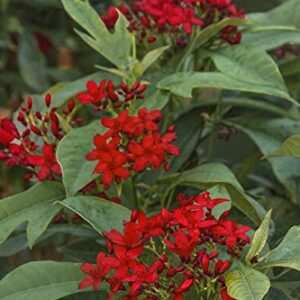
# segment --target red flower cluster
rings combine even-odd
[[[99,85],[94,81],[88,81],[86,85],[87,91],[78,94],[77,98],[81,103],[85,105],[90,104],[94,105],[99,110],[107,108],[110,103],[114,109],[129,106],[129,101],[137,99],[144,99],[144,94],[143,94],[147,87],[148,86],[137,81],[130,87],[123,82],[120,84],[120,88],[116,90],[114,85],[112,81],[102,80]]]
[[[34,175],[39,181],[43,181],[47,179],[52,179],[56,176],[61,176],[61,170],[55,156],[56,144],[64,135],[59,119],[56,113],[57,107],[51,108],[51,95],[47,94],[44,100],[48,111],[44,114],[39,111],[33,113],[33,100],[29,97],[26,102],[26,105],[21,107],[20,111],[17,115],[18,128],[11,120],[5,118],[0,121],[0,144],[4,149],[0,151],[0,159],[5,160],[8,166],[14,166],[16,165],[30,169],[30,173],[26,174],[25,178],[28,179]],[[72,113],[75,104],[73,100],[70,100],[67,108],[64,109],[64,114],[66,118]]]
[[[122,4],[117,7],[109,7],[107,14],[100,17],[109,30],[113,29],[118,19],[118,14],[117,9],[130,21],[129,30],[139,32],[139,36],[141,41],[146,38],[149,43],[155,42],[158,36],[162,34],[168,33],[175,37],[178,46],[182,46],[186,45],[187,37],[191,35],[194,29],[198,27],[203,28],[221,20],[227,17],[234,18],[244,18],[244,11],[238,10],[231,0],[143,0],[135,1],[131,10]],[[228,26],[221,31],[221,38],[231,44],[236,44],[240,42],[241,38],[241,34],[235,26]]]
[[[92,286],[96,291],[104,280],[110,285],[110,293],[108,299],[112,299],[116,293],[124,293],[124,299],[147,299],[152,300],[165,299],[184,300],[183,294],[192,289],[203,295],[209,285],[211,292],[221,296],[225,300],[232,299],[227,293],[223,274],[230,269],[233,260],[240,259],[240,253],[244,246],[251,241],[246,233],[252,228],[245,226],[238,226],[236,222],[228,219],[229,212],[224,213],[218,220],[212,213],[212,208],[228,200],[226,199],[212,199],[207,191],[199,195],[186,197],[182,194],[178,196],[180,207],[170,211],[164,209],[154,216],[148,217],[141,211],[132,211],[131,220],[124,223],[124,229],[122,233],[115,230],[103,234],[107,241],[108,255],[100,251],[95,265],[88,263],[82,263],[81,270],[89,276],[78,285],[81,289]],[[227,249],[227,255],[223,249]]]
[[[101,120],[102,125],[108,129],[105,135],[97,134],[94,139],[95,148],[85,157],[89,160],[98,160],[98,164],[95,168],[94,172],[102,175],[102,182],[107,189],[114,179],[118,184],[124,179],[129,178],[131,170],[137,172],[143,172],[147,167],[151,167],[157,169],[164,165],[165,169],[169,169],[168,157],[175,155],[179,155],[179,149],[171,143],[177,138],[174,132],[174,126],[171,126],[166,134],[161,135],[158,130],[158,123],[164,117],[159,110],[154,110],[149,113],[145,107],[138,111],[138,116],[130,116],[127,110],[122,111],[116,118],[106,117]]]

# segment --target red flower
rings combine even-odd
[[[14,139],[19,137],[19,134],[17,129],[15,125],[7,118],[4,118],[0,120],[0,145],[3,145],[4,147],[8,147],[9,145]]]
[[[143,247],[142,246],[127,251],[126,247],[117,245],[114,248],[114,253],[118,261],[118,265],[116,271],[115,270],[115,275],[117,278],[122,279],[126,276],[129,269],[132,263],[141,253],[143,249]]]
[[[231,248],[235,247],[240,241],[246,244],[250,242],[250,238],[245,234],[250,230],[251,230],[251,227],[245,226],[240,226],[239,228],[237,222],[228,220],[225,220],[220,222],[218,226],[212,228],[211,233],[214,235],[220,236],[225,238],[225,242],[228,247]]]
[[[106,275],[114,268],[118,267],[118,260],[112,257],[106,257],[104,253],[100,252],[97,257],[97,265],[95,266],[89,263],[83,263],[81,266],[81,271],[90,276],[86,278],[79,283],[79,288],[82,289],[92,286],[94,290],[98,290],[98,289]]]
[[[137,230],[136,229],[138,228],[136,224],[131,223],[127,223],[129,224],[126,224],[124,230],[124,234],[121,233],[116,230],[113,230],[108,233],[105,234],[105,237],[112,243],[116,245],[119,245],[131,248],[139,246],[139,245],[141,241],[141,233]]]
[[[43,181],[52,177],[52,173],[53,174],[60,176],[62,174],[60,166],[57,161],[56,158],[55,154],[54,145],[46,144],[42,147],[42,151],[43,155],[33,155],[28,157],[28,161],[34,166],[40,168],[37,175],[39,180]]]
[[[107,15],[102,15],[100,16],[102,21],[104,22],[108,30],[112,29],[114,28],[117,21],[119,17],[119,16],[118,12],[116,8],[112,6],[111,6],[108,8]]]
[[[87,91],[86,93],[81,93],[77,95],[77,98],[81,103],[86,105],[89,104],[99,105],[102,100],[107,96],[106,89],[106,80],[101,80],[99,87],[95,81],[88,81],[86,85]]]
[[[199,235],[199,231],[196,230],[191,232],[187,235],[186,235],[181,231],[183,230],[177,230],[174,234],[174,243],[167,239],[166,238],[165,243],[173,253],[177,254],[182,260],[183,261],[189,261],[191,254],[193,251],[197,243]]]

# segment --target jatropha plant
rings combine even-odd
[[[291,0],[267,14],[247,15],[230,0],[142,0],[96,7],[97,11],[85,0],[62,0],[64,10],[84,29],[75,31],[88,45],[104,58],[97,67],[100,71],[70,83],[57,84],[42,95],[27,96],[13,115],[0,119],[0,159],[8,172],[21,170],[27,190],[0,201],[0,248],[0,256],[13,256],[12,261],[24,261],[23,250],[47,261],[26,263],[6,275],[0,282],[0,299],[11,300],[70,299],[74,293],[78,299],[172,300],[189,299],[212,300],[256,300],[271,299],[279,290],[288,295],[293,288],[288,285],[290,270],[300,271],[300,231],[298,226],[283,229],[280,236],[273,230],[275,221],[271,219],[272,198],[284,197],[285,206],[289,197],[295,204],[298,200],[298,158],[281,158],[281,154],[300,157],[293,147],[298,144],[299,122],[297,92],[290,93],[284,75],[290,76],[284,61],[280,61],[280,71],[274,56],[284,43],[299,41],[297,25],[283,19],[281,12],[299,11],[298,0]],[[281,149],[277,148],[288,137]]]
[[[228,295],[223,274],[228,271],[234,262],[241,259],[241,254],[244,246],[250,243],[250,238],[247,234],[251,228],[247,226],[239,226],[236,221],[229,220],[229,211],[224,212],[219,218],[215,218],[211,211],[217,206],[229,200],[221,198],[212,200],[208,191],[198,195],[185,197],[182,193],[177,196],[181,207],[169,211],[165,209],[149,218],[144,212],[135,210],[132,212],[130,220],[125,221],[123,231],[112,230],[103,234],[107,242],[107,253],[101,251],[97,257],[96,265],[84,262],[81,266],[81,270],[89,276],[78,284],[81,289],[93,286],[94,290],[98,290],[103,281],[107,282],[110,287],[110,292],[107,299],[113,299],[114,295],[118,293],[124,294],[124,299],[173,299],[177,300],[184,299],[184,295],[192,290],[194,299],[217,299],[219,294],[225,300],[233,299]]]

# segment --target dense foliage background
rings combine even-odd
[[[176,124],[178,139],[184,158],[176,160],[170,172],[185,170],[199,162],[222,163],[233,172],[250,199],[258,201],[256,206],[262,220],[268,210],[273,208],[270,245],[271,249],[279,244],[292,226],[299,225],[300,213],[300,145],[299,138],[279,150],[280,146],[290,137],[300,133],[300,118],[299,109],[295,104],[278,97],[256,94],[226,90],[222,92],[213,88],[209,88],[199,91],[195,91],[194,98],[203,100],[181,103],[175,95],[164,109],[166,119]],[[87,80],[92,75],[97,78],[101,77],[94,65],[111,66],[105,59],[87,45],[74,31],[75,24],[63,8],[60,0],[38,0],[32,1],[10,0],[1,0],[0,8],[0,117],[13,116],[24,99],[29,95],[40,97],[45,91],[58,92],[57,98],[72,96],[72,89],[77,92],[84,88]],[[23,263],[38,260],[75,261],[87,260],[92,262],[97,253],[99,245],[95,243],[95,233],[85,227],[78,227],[74,224],[50,225],[30,251],[24,224],[0,246],[0,279]],[[278,65],[287,86],[292,101],[300,102],[300,46],[282,37],[286,32],[275,32],[273,36],[257,36],[251,40],[251,36],[244,34],[250,45],[269,38],[277,47],[263,46]],[[0,163],[0,199],[29,189],[31,185],[23,180],[24,170],[17,167],[9,168]],[[298,299],[300,292],[300,274],[292,270],[279,277],[266,299]],[[274,0],[262,1],[258,0],[252,1],[241,0],[235,2],[240,7],[244,7],[247,13],[267,11],[286,1]],[[300,30],[300,13],[290,11],[291,18],[283,11],[279,23],[289,25],[289,21]],[[231,171],[227,177],[228,182],[218,182],[217,177],[214,193],[219,194],[225,191],[228,195],[227,184],[231,186]],[[259,225],[243,215],[234,207],[233,214],[238,220],[255,228]],[[105,11],[108,6],[119,1],[90,1],[99,12]],[[207,54],[224,73],[230,72],[230,66],[218,59],[217,55]],[[80,116],[88,120],[99,117],[98,112],[85,107]],[[170,83],[166,82],[165,90],[177,89]],[[274,279],[281,272],[280,268],[275,270]],[[153,81],[157,73],[148,76]],[[279,157],[271,157],[276,150]],[[21,198],[17,201],[26,201],[26,197]],[[75,296],[63,299],[78,299]],[[213,184],[209,184],[203,188],[210,188]],[[183,187],[176,187],[178,193]],[[201,143],[197,137],[202,136]]]

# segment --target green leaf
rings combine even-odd
[[[89,290],[80,291],[78,288],[78,284],[85,276],[80,270],[80,264],[64,262],[58,262],[45,261],[41,262],[32,262],[21,266],[10,273],[3,278],[0,283],[0,300],[33,300],[37,299],[50,300],[56,300],[62,297],[82,292],[88,291]]]
[[[236,45],[238,46],[227,47],[216,51],[204,52],[210,57],[211,57],[219,71],[237,80],[241,80],[248,84],[258,85],[275,88],[287,93],[287,89],[278,67],[271,57],[262,49],[243,45]]]
[[[249,267],[243,265],[242,263],[238,262],[236,270],[229,272],[225,274],[225,279],[227,290],[229,295],[234,298],[240,300],[262,300],[267,293],[270,287],[270,282],[268,277],[264,274]]]
[[[61,141],[58,146],[57,153],[57,157],[63,172],[63,182],[68,196],[73,196],[81,189],[93,180],[97,178],[97,174],[93,173],[96,163],[96,162],[86,160],[85,156],[93,149],[93,139],[96,134],[102,134],[105,129],[98,120],[88,125],[80,128],[72,129]]]
[[[280,244],[276,248],[272,250],[268,253],[263,261],[257,266],[261,269],[277,267],[284,267],[294,269],[300,271],[300,226],[293,226],[288,232]]]
[[[38,239],[35,244],[37,244],[45,241],[56,235],[69,235],[79,237],[86,237],[95,238],[95,233],[89,228],[78,225],[66,224],[55,224],[48,228]],[[29,246],[27,237],[26,233],[22,232],[6,240],[0,247],[0,257],[8,257],[17,254],[22,251],[26,250]]]
[[[65,198],[65,192],[62,185],[60,183],[52,182],[45,182],[35,186],[32,188],[22,193],[0,200],[0,243],[3,243],[12,232],[21,224],[26,221],[28,221],[27,230],[27,236],[30,247],[32,247],[37,238],[41,236],[53,218],[61,209],[59,206],[55,206],[54,203]]]
[[[147,53],[144,57],[141,62],[141,75],[153,64],[164,54],[164,52],[170,48],[170,46],[165,46],[158,48],[151,51]]]
[[[251,259],[259,255],[265,246],[266,245],[269,234],[269,230],[272,210],[270,210],[265,217],[262,223],[255,233],[251,243],[250,248],[248,252],[245,261],[246,259],[247,264],[251,263]]]
[[[280,97],[285,99],[297,105],[299,105],[288,93],[285,87],[279,86],[279,87],[268,84],[262,83],[258,79],[256,82],[255,78],[250,82],[246,81],[242,78],[235,78],[222,73],[216,72],[181,72],[168,76],[158,83],[158,88],[169,91],[174,94],[178,95],[182,97],[192,97],[192,93],[193,89],[198,88],[216,88],[228,90],[236,90],[245,92],[249,92],[265,94]]]
[[[246,45],[250,45],[254,47],[260,48],[267,51],[275,49],[279,47],[288,43],[295,44],[300,44],[300,31],[293,29],[279,29],[277,30],[270,30],[255,32],[250,32],[252,33],[247,32],[243,34],[242,44]]]
[[[123,229],[123,220],[129,220],[131,212],[126,208],[122,206],[102,199],[98,197],[79,196],[77,197],[69,198],[59,203],[71,210],[75,212],[79,215],[91,225],[94,229],[100,233],[104,231],[109,231],[113,229],[119,230]]]
[[[28,31],[24,31],[21,36],[21,41],[19,50],[18,55],[18,62],[21,75],[26,84],[37,92],[41,92],[45,90],[49,87],[49,83],[46,74],[46,60],[44,56],[38,48],[37,42],[32,34]]]
[[[237,118],[229,122],[225,121],[227,123],[246,133],[252,141],[256,144],[264,156],[267,157],[275,175],[279,181],[287,190],[291,198],[294,203],[299,203],[299,177],[300,159],[289,157],[273,157],[268,158],[271,154],[275,152],[288,137],[292,135],[300,132],[300,127],[299,122],[281,118],[273,119],[268,118],[254,114],[249,115],[240,118]]]
[[[131,46],[131,35],[127,29],[128,25],[128,22],[124,16],[119,12],[119,18],[115,26],[114,33],[109,32],[97,13],[87,1],[77,0],[62,0],[65,9],[72,19],[78,23],[87,33],[76,30],[76,31],[81,38],[95,50],[120,69],[124,69],[128,67],[129,61],[128,59],[130,54]]]
[[[181,152],[179,156],[173,159],[170,171],[178,171],[184,164],[184,163],[188,161],[193,153],[200,139],[202,130],[204,125],[201,118],[201,109],[192,109],[184,112],[176,119],[174,123],[176,127],[176,134],[177,138],[175,143],[179,148]]]
[[[287,139],[281,146],[281,147],[272,154],[271,153],[272,158],[274,156],[288,156],[300,158],[300,134],[296,134],[298,135],[294,135]]]
[[[218,163],[207,163],[209,164],[204,164],[184,172],[180,173],[176,173],[169,177],[164,177],[158,181],[162,183],[166,182],[170,182],[175,185],[191,186],[197,188],[204,188],[208,189],[218,184],[222,184],[226,186],[226,190],[231,197],[232,203],[235,206],[253,221],[259,225],[262,219],[257,207],[253,203],[245,194],[244,190],[237,180],[235,176],[225,165]]]

